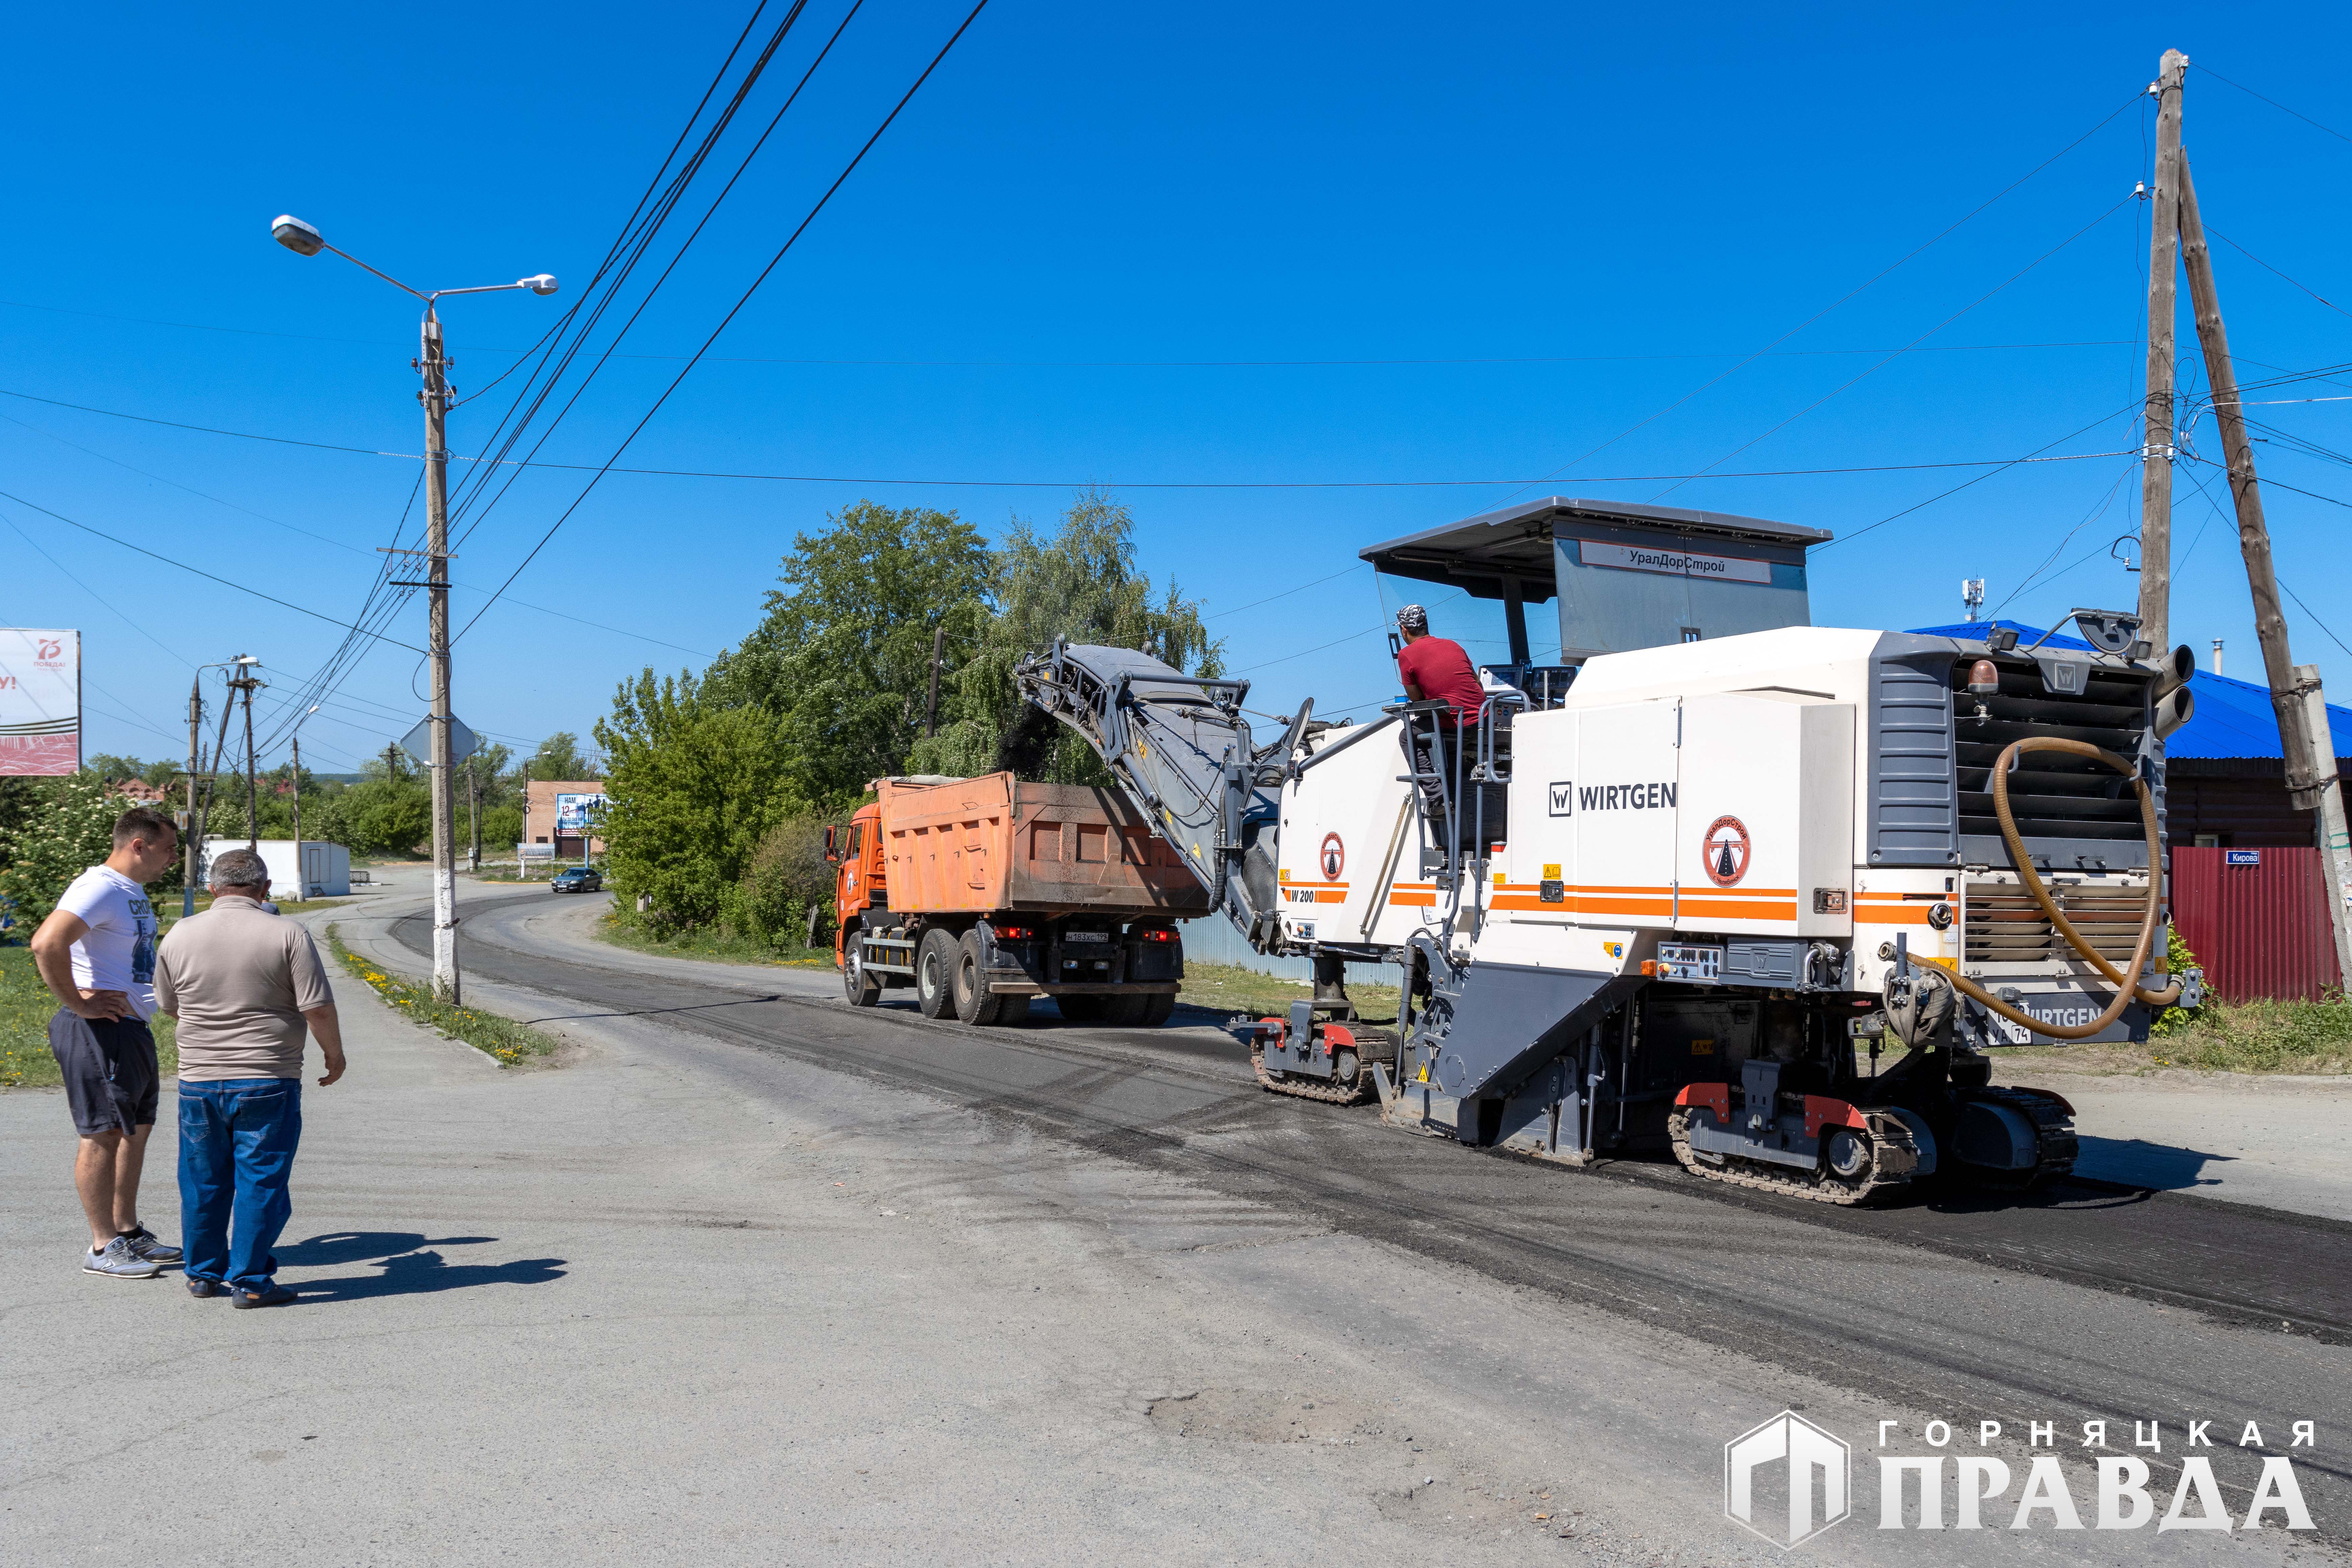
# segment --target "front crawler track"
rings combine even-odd
[[[1684,1169],[1705,1179],[1840,1206],[1858,1206],[1911,1189],[1921,1159],[1912,1130],[1900,1119],[1884,1111],[1867,1112],[1873,1161],[1868,1171],[1846,1179],[1822,1168],[1811,1171],[1731,1155],[1703,1154],[1692,1148],[1688,1134],[1689,1117],[1704,1108],[1677,1105],[1668,1121],[1674,1155]]]

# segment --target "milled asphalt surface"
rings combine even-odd
[[[2159,1503],[2182,1420],[2320,1420],[2321,1446],[2296,1458],[2320,1523],[2343,1540],[2349,1226],[2263,1210],[2082,1188],[2039,1205],[1802,1215],[1641,1166],[1570,1173],[1402,1135],[1355,1111],[1266,1097],[1217,1029],[978,1031],[842,1005],[831,976],[656,959],[596,943],[586,931],[604,900],[466,887],[469,1000],[546,1024],[575,1043],[561,1067],[510,1073],[404,1022],[343,979],[352,1076],[310,1097],[284,1277],[304,1304],[246,1314],[153,1284],[81,1277],[60,1097],[0,1095],[0,1243],[17,1265],[0,1370],[0,1561],[117,1561],[122,1499],[136,1499],[135,1550],[185,1563],[1074,1561],[1232,1562],[2273,1562],[2330,1550],[2306,1536],[1880,1533],[1870,1444],[1878,1423],[2159,1418]],[[1856,1443],[1857,1518],[1784,1555],[1721,1520],[1721,1444],[1788,1405]],[[420,967],[398,891],[332,913],[354,948],[415,973]],[[173,1232],[168,1129],[151,1161],[149,1219]],[[2217,1465],[2241,1498],[2252,1468],[2227,1450]],[[2063,1449],[2087,1515],[2088,1464]]]

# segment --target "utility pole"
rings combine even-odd
[[[2189,160],[2180,155],[2179,230],[2195,317],[2235,507],[2264,666],[2281,737],[2285,780],[2295,808],[2315,811],[2340,984],[2352,978],[2352,844],[2317,667],[2293,663],[2254,465]]]
[[[251,702],[253,690],[263,683],[250,672],[257,661],[241,654],[235,662],[240,676],[226,682],[229,689],[243,695],[248,790],[248,848],[257,848],[257,783],[252,726]]]
[[[200,824],[196,802],[197,774],[201,765],[200,733],[202,715],[201,670],[192,679],[189,721],[187,790],[187,810],[183,824],[184,878],[183,919],[193,914],[195,888],[199,873]]]
[[[2174,458],[2177,281],[2179,197],[2186,165],[2181,142],[2183,83],[2189,58],[2176,48],[2162,55],[2158,79],[2149,87],[2158,105],[2149,268],[2139,602],[2142,633],[2162,658],[2169,650],[2168,618],[2170,517]]]
[[[469,757],[467,763],[469,800],[469,872],[479,873],[481,862],[480,810],[480,783],[475,759]]]
[[[424,316],[421,371],[425,384],[419,395],[426,414],[425,475],[428,524],[429,659],[431,669],[431,731],[428,786],[431,791],[434,912],[433,935],[433,991],[438,1000],[457,1005],[461,994],[456,952],[454,828],[448,602],[446,415],[449,401],[442,333],[436,312],[429,303]]]
[[[398,749],[396,745],[387,745],[384,754],[386,760],[388,779],[396,782],[400,776],[398,769]]]
[[[194,826],[194,836],[197,849],[197,869],[200,877],[205,870],[202,856],[208,823],[209,808],[225,751],[226,731],[235,705],[234,695],[225,698],[214,747],[211,752],[211,765],[205,772],[203,798]],[[193,912],[193,891],[184,896],[184,914]]]
[[[298,732],[291,740],[292,809],[294,855],[296,876],[295,900],[299,902],[307,898],[307,878],[303,863],[299,795],[301,770]]]
[[[934,638],[929,668],[925,735],[929,736],[935,733],[940,677],[944,647],[944,626],[935,626]]]

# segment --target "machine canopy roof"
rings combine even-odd
[[[1556,525],[1583,523],[1669,533],[1691,542],[1774,545],[1798,552],[1832,538],[1828,531],[1733,514],[1555,496],[1521,503],[1363,549],[1359,556],[1385,574],[1456,586],[1473,597],[1539,603],[1552,598],[1556,591],[1553,540]],[[1516,594],[1506,591],[1506,582],[1516,584]]]

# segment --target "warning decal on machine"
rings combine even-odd
[[[1747,829],[1738,817],[1725,815],[1715,819],[1707,828],[1702,843],[1703,863],[1706,874],[1717,886],[1728,887],[1738,884],[1745,875],[1751,858],[1751,845]]]

